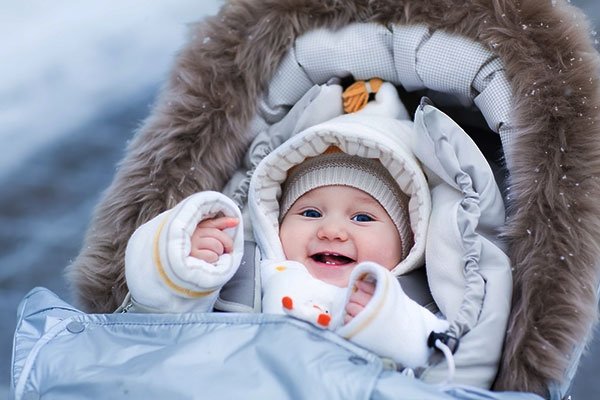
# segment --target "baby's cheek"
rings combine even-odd
[[[383,246],[380,245],[373,247],[378,250],[372,253],[372,261],[376,262],[387,269],[391,271],[402,261],[400,244],[392,243],[388,243],[387,245]]]

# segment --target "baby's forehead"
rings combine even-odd
[[[339,198],[338,196],[342,196],[345,198],[351,197],[353,201],[357,201],[367,203],[373,202],[379,205],[379,203],[373,196],[362,190],[351,186],[341,185],[329,185],[315,188],[305,193],[298,198],[298,201],[303,200],[307,201],[324,199]]]

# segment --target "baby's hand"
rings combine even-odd
[[[224,229],[234,227],[239,224],[239,219],[234,217],[217,217],[219,218],[208,219],[203,221],[198,224],[191,238],[191,249],[190,256],[197,258],[209,263],[213,263],[217,262],[219,257],[223,254],[232,252],[233,248],[233,240],[230,236],[223,232]]]
[[[368,303],[371,299],[375,290],[375,283],[365,281],[361,280],[356,280],[355,285],[357,290],[351,295],[347,304],[345,308],[346,313],[344,317],[344,324],[349,322],[365,308]]]

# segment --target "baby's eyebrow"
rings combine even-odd
[[[379,202],[374,198],[370,195],[366,193],[358,193],[357,196],[356,202],[360,204],[379,204]]]
[[[290,206],[290,211],[297,212],[302,212],[311,209],[316,210],[320,210],[320,206],[319,208],[314,202],[303,202],[297,201],[291,208]]]

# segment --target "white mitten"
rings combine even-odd
[[[127,284],[133,298],[138,303],[146,307],[167,312],[202,312],[211,311],[221,288],[235,273],[241,261],[243,250],[243,231],[241,211],[229,198],[218,192],[206,191],[189,196],[172,209],[166,211],[139,227],[128,241],[125,258],[125,265]],[[228,228],[222,231],[234,239],[233,252],[221,255],[216,263],[209,263],[191,256],[191,237],[198,223],[206,219],[221,215],[239,218],[239,224],[232,228]]]
[[[262,280],[263,284],[262,288],[263,292],[262,304],[264,313],[281,314],[286,314],[305,321],[322,328],[334,329],[341,323],[344,296],[346,289],[331,285],[312,277],[301,263],[293,261],[276,262],[268,260],[261,262]]]
[[[358,265],[351,274],[345,304],[355,288],[355,281],[360,280],[374,281],[376,287],[373,296],[365,308],[349,322],[338,329],[337,333],[349,340],[370,350],[381,356],[391,358],[405,367],[414,368],[425,365],[432,351],[427,344],[428,337],[432,331],[439,332],[445,332],[449,325],[448,321],[438,318],[432,313],[408,297],[404,292],[395,276],[387,269],[373,262],[365,262]]]

